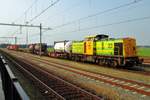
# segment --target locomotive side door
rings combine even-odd
[[[92,40],[90,41],[85,41],[84,46],[85,50],[84,51],[86,55],[93,55],[94,48],[93,50],[94,46],[94,42]]]
[[[114,43],[114,55],[123,55],[123,43]]]

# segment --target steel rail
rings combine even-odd
[[[134,85],[139,85],[140,87],[144,86],[148,88],[150,88],[150,85],[148,84],[146,84],[139,82],[127,79],[119,78],[108,75],[102,74],[98,74],[100,75],[96,74],[86,71],[81,70],[83,71],[80,70],[82,69],[75,68],[72,66],[66,65],[54,62],[49,61],[50,62],[38,60],[39,59],[41,58],[36,58],[35,60],[39,62],[45,63],[45,64],[59,68],[66,70],[82,75],[92,78],[93,78],[97,80],[101,80],[102,81],[110,84],[113,85],[124,88],[125,89],[127,89],[131,91],[134,91],[141,94],[145,95],[150,96],[150,92],[140,89],[133,87],[132,86]],[[120,84],[116,82],[113,82],[109,80],[104,79],[100,76],[108,77],[109,78],[113,78],[117,80],[126,81],[124,82],[129,83],[134,84],[131,86],[127,86],[127,85]],[[30,61],[27,61],[33,64],[35,64]],[[32,58],[29,59],[31,60],[34,58],[30,59]],[[51,64],[49,63],[51,62]],[[59,65],[56,65],[57,64]],[[61,65],[61,68],[60,66]],[[62,66],[63,65],[63,68]],[[75,69],[77,70],[74,70]]]
[[[90,98],[94,100],[98,100],[101,99],[101,98],[84,90],[71,84],[71,83],[65,81],[59,78],[57,78],[58,79],[62,81],[66,84],[67,84],[75,91],[78,91],[80,94],[81,95],[86,98]],[[31,67],[35,66],[37,66],[29,62],[25,62],[25,60],[20,59],[21,61],[22,62],[27,65]],[[47,75],[51,74],[47,72],[38,68],[39,71],[40,69],[41,75],[43,73],[47,73]],[[57,76],[52,76],[55,77],[56,79],[56,77]],[[16,61],[16,58],[15,59]],[[17,59],[17,61],[18,61],[18,60]],[[75,89],[73,89],[73,88],[74,88]],[[75,92],[75,93],[76,93],[77,92]],[[74,93],[74,95],[75,95],[75,94]],[[79,96],[79,98],[80,98],[80,97]]]

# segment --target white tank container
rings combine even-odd
[[[66,43],[65,46],[65,52],[70,53],[71,53],[72,41],[70,41]]]
[[[64,42],[55,43],[54,48],[55,52],[65,52],[70,53],[71,52],[71,48],[72,42],[70,41],[67,42],[63,41]]]
[[[65,50],[65,42],[58,42],[60,43],[55,43],[54,48],[55,52],[64,52]]]

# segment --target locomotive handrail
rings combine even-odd
[[[116,55],[120,55],[120,51],[118,50],[120,50],[119,46],[114,47],[117,48],[118,54]]]

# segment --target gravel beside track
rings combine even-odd
[[[113,77],[109,75],[101,74],[97,75],[99,74],[95,74],[90,72],[84,71],[79,70],[81,69],[74,69],[74,68],[70,66],[68,67],[67,65],[67,68],[65,64],[65,66],[61,64],[54,62],[48,62],[40,60],[34,59],[37,60],[39,62],[45,63],[45,64],[56,67],[66,70],[79,74],[85,76],[92,78],[96,80],[99,80],[109,84],[114,85],[118,87],[122,87],[122,88],[136,92],[147,96],[150,96],[150,92],[147,91],[150,89],[150,85],[149,84],[145,84],[140,82],[135,81],[121,78]],[[140,87],[144,87],[146,89],[142,90],[144,89]],[[30,60],[32,60],[31,58]],[[32,63],[31,61],[30,63]]]
[[[44,90],[46,91],[43,91],[46,96],[47,96],[51,99],[55,99],[54,98],[61,100],[59,99],[63,100],[65,99],[69,100],[73,99],[75,100],[75,99],[79,100],[77,99],[92,100],[97,100],[101,99],[101,98],[84,90],[69,83],[49,73],[37,67],[36,68],[34,64],[33,64],[28,61],[23,60],[19,59],[19,60],[15,58],[11,59],[11,58],[9,59],[18,66],[19,66],[19,69],[26,73],[31,77],[33,78],[37,85],[41,86],[41,91]]]
[[[92,78],[96,80],[99,80],[109,84],[114,85],[118,87],[119,87],[132,91],[148,96],[150,96],[150,91],[149,93],[150,86],[149,84],[145,84],[140,82],[135,81],[121,78],[113,77],[109,75],[101,74],[97,74],[85,71],[75,68],[71,66],[67,66],[59,63],[54,62],[50,62],[35,58],[30,58],[30,60],[38,60],[36,61],[44,63],[48,65],[49,65],[63,69],[76,73],[82,75]],[[28,61],[31,63],[33,62]]]
[[[123,69],[122,68],[114,69],[116,70],[120,70],[121,71],[134,73],[143,75],[150,76],[150,70],[145,70],[143,67],[137,66],[133,67],[127,67]],[[31,55],[32,57],[38,59],[48,61],[46,62],[51,62],[64,65],[65,66],[72,67],[74,66],[71,66],[67,64],[57,63],[59,62],[54,61],[50,61],[50,60],[37,57]],[[74,68],[75,68],[76,67],[74,67]],[[80,68],[80,70],[81,70],[81,69]],[[93,73],[94,73],[94,72],[93,71]]]

